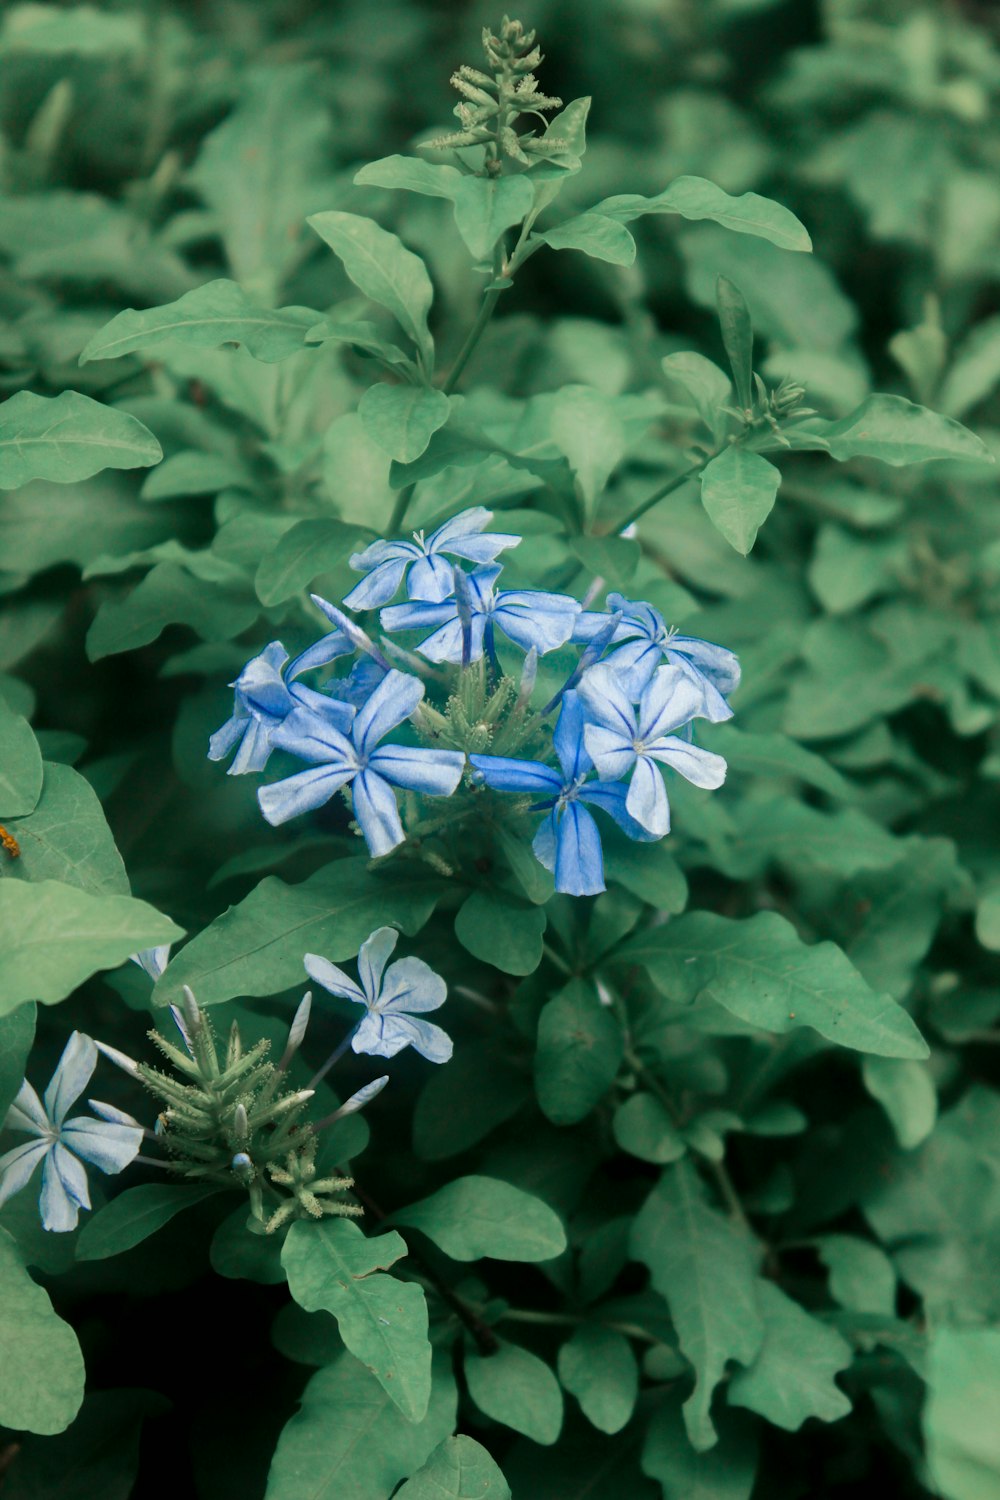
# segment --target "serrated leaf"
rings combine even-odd
[[[497,1178],[473,1175],[454,1179],[428,1198],[394,1212],[393,1221],[419,1229],[449,1256],[458,1261],[474,1261],[484,1257],[523,1262],[547,1261],[561,1254],[566,1246],[565,1230],[557,1214],[539,1198]]]
[[[613,1083],[624,1052],[624,1038],[620,1022],[612,1010],[600,1004],[595,986],[587,980],[577,979],[572,981],[544,1006],[539,1019],[537,1048],[535,1059],[535,1088],[542,1111],[556,1125],[570,1125],[586,1117],[601,1099]]]
[[[104,469],[129,469],[157,464],[163,453],[157,440],[137,418],[71,390],[50,398],[21,390],[0,405],[0,489],[13,489],[38,478],[66,484],[84,480]]]
[[[390,458],[403,463],[413,462],[424,453],[434,433],[447,422],[451,411],[449,399],[442,391],[422,386],[410,386],[375,383],[364,392],[357,410],[367,434]]]
[[[368,297],[391,312],[418,348],[428,369],[433,369],[433,342],[426,322],[433,297],[433,289],[424,262],[405,247],[398,238],[366,217],[338,211],[328,211],[310,216],[308,223],[341,260],[348,277]]]
[[[438,1446],[422,1468],[396,1492],[396,1500],[511,1500],[511,1492],[501,1471],[487,1450],[470,1437],[460,1434],[446,1440]]]
[[[713,1447],[718,1438],[710,1413],[712,1395],[731,1359],[748,1366],[759,1352],[764,1336],[752,1242],[744,1230],[707,1205],[696,1171],[686,1162],[667,1167],[632,1224],[629,1254],[649,1268],[653,1286],[667,1301],[681,1347],[697,1373],[694,1391],[684,1404],[685,1426],[693,1447],[700,1451]]]
[[[268,362],[278,361],[304,348],[306,333],[318,323],[320,314],[305,307],[269,308],[253,301],[235,281],[219,279],[197,287],[172,303],[144,310],[128,309],[118,314],[84,346],[79,363],[116,358],[153,347],[165,341],[181,342],[200,348],[217,348],[224,344],[241,344],[255,358]]]
[[[700,475],[702,505],[716,528],[737,551],[746,556],[753,547],[759,529],[771,511],[781,482],[780,471],[760,455],[735,445],[726,449],[706,466]]]
[[[561,1430],[563,1414],[563,1397],[558,1381],[548,1365],[526,1349],[502,1340],[497,1350],[489,1355],[466,1354],[464,1369],[470,1398],[484,1414],[540,1444],[549,1445],[556,1441]]]
[[[317,1223],[293,1222],[282,1250],[282,1262],[288,1278],[289,1289],[296,1302],[308,1312],[325,1311],[335,1316],[345,1345],[378,1380],[405,1416],[412,1422],[419,1422],[426,1416],[431,1389],[431,1355],[426,1298],[421,1286],[379,1273],[407,1254],[406,1244],[395,1231],[368,1239],[357,1224],[343,1218],[327,1218]]]
[[[790,924],[774,912],[761,912],[742,922],[705,912],[691,913],[626,943],[615,958],[645,965],[657,985],[672,999],[685,1004],[704,990],[733,1014],[764,1030],[781,1034],[805,1025],[839,1045],[888,1057],[924,1058],[929,1052],[909,1014],[889,995],[873,992],[837,945],[827,941],[810,947],[801,942]]]
[[[784,1430],[796,1432],[808,1418],[813,1417],[833,1423],[851,1410],[851,1401],[835,1383],[834,1377],[849,1366],[853,1357],[851,1348],[836,1330],[812,1317],[771,1281],[761,1280],[758,1286],[759,1305],[764,1318],[764,1339],[757,1357],[749,1367],[736,1373],[728,1386],[729,1404],[748,1408]]]
[[[76,1241],[76,1258],[81,1261],[103,1260],[129,1250],[154,1234],[180,1213],[221,1191],[220,1185],[212,1183],[187,1185],[154,1183],[137,1186],[122,1192],[86,1221]]]
[[[57,1003],[96,972],[116,967],[136,951],[176,941],[184,931],[146,903],[126,896],[93,894],[58,881],[46,880],[36,883],[3,879],[0,883],[0,929],[5,935],[0,951],[0,1013],[4,1013],[27,1001]]]
[[[45,1435],[61,1432],[71,1424],[83,1401],[85,1372],[83,1358],[75,1332],[54,1312],[48,1293],[34,1282],[22,1262],[15,1240],[6,1230],[0,1228],[0,1345],[4,1349],[0,1366],[0,1424],[15,1431],[24,1430]]]

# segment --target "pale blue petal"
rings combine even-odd
[[[735,654],[725,648],[713,643],[676,634],[667,644],[668,653],[673,652],[687,660],[725,696],[736,691],[740,684],[741,676],[740,664]]]
[[[669,806],[665,787],[661,773],[655,763],[645,756],[640,755],[637,759],[626,797],[626,807],[629,814],[645,829],[658,837],[666,835],[670,827]]]
[[[276,724],[268,724],[256,717],[247,718],[245,732],[236,754],[228,770],[227,775],[238,775],[263,770],[269,761],[271,750],[271,737]]]
[[[453,543],[462,539],[474,536],[484,531],[486,527],[493,519],[493,512],[482,506],[478,506],[465,509],[446,521],[427,538],[427,552],[450,550]]]
[[[434,602],[416,599],[386,607],[380,612],[380,621],[383,629],[391,633],[401,631],[433,629],[456,617],[457,607],[454,601]]]
[[[500,564],[479,566],[466,575],[469,592],[476,607],[487,613],[492,605],[495,584],[503,570]]]
[[[444,558],[437,556],[425,556],[414,563],[407,577],[407,592],[411,600],[439,603],[448,599],[454,588],[454,569]]]
[[[320,707],[297,707],[274,732],[272,738],[273,745],[309,762],[337,765],[347,768],[357,768],[358,757],[354,742],[339,727],[342,715],[342,705],[326,698]]]
[[[446,546],[437,545],[436,551],[446,551],[449,555],[480,564],[492,563],[500,552],[520,544],[522,539],[521,535],[498,533],[485,533],[448,542]]]
[[[718,789],[726,779],[727,763],[723,757],[676,737],[665,737],[649,744],[645,752],[655,760],[669,766],[694,785],[706,789]]]
[[[398,559],[384,561],[371,572],[368,577],[360,581],[345,597],[343,602],[346,607],[355,610],[373,609],[387,604],[398,591],[413,556],[408,555]],[[355,556],[351,560],[352,567],[356,566]]]
[[[44,1166],[40,1202],[43,1227],[47,1230],[57,1232],[70,1232],[77,1227],[80,1207],[90,1208],[90,1200],[85,1169],[58,1141],[46,1158]]]
[[[264,651],[247,663],[234,684],[238,697],[254,716],[279,719],[284,717],[289,710],[290,700],[289,690],[282,675],[282,669],[287,661],[287,654],[281,642],[272,642]]]
[[[577,794],[579,800],[600,808],[609,815],[629,838],[643,842],[656,841],[661,835],[651,832],[636,821],[629,813],[626,806],[628,789],[621,781],[590,781],[580,788]]]
[[[622,644],[603,664],[615,675],[625,696],[633,703],[638,702],[663,660],[662,648],[643,637]]]
[[[608,663],[603,663],[590,669],[581,680],[578,691],[583,702],[587,718],[593,723],[614,731],[631,741],[635,737],[636,727],[635,713],[631,702]]]
[[[465,768],[465,755],[461,752],[442,749],[388,745],[376,749],[369,758],[369,768],[394,785],[436,796],[447,796],[454,792],[460,781]]]
[[[356,774],[356,768],[319,765],[258,790],[258,802],[264,817],[273,826],[278,826],[291,819],[323,805]]]
[[[413,675],[394,670],[388,673],[365,704],[358,712],[353,725],[352,736],[360,754],[368,755],[384,736],[408,718],[424,696],[424,684]]]
[[[166,967],[169,960],[171,944],[165,944],[130,955],[131,961],[137,964],[154,982],[160,978]]]
[[[400,1015],[391,1015],[383,1018],[383,1035],[388,1045],[394,1045],[401,1040],[403,1046],[410,1045],[428,1061],[439,1064],[447,1062],[452,1057],[453,1047],[451,1039],[443,1029],[433,1023]]]
[[[612,613],[582,610],[575,617],[571,639],[573,643],[586,644],[591,642],[599,633],[610,625],[612,618]],[[615,633],[615,638],[618,639],[622,626]]]
[[[635,761],[636,755],[631,736],[626,737],[616,729],[610,729],[601,725],[585,724],[584,737],[586,749],[601,779],[617,780],[626,774]]]
[[[554,769],[537,762],[500,757],[472,754],[469,760],[491,788],[500,791],[529,793],[538,796],[557,796],[563,787],[563,778]]]
[[[447,996],[447,987],[443,978],[418,957],[406,957],[392,964],[386,973],[377,1004],[378,1011],[384,1015],[408,1012],[421,1013],[435,1010],[443,1004]]]
[[[657,669],[649,685],[643,693],[639,706],[638,738],[644,743],[649,743],[691,722],[693,718],[703,716],[704,702],[704,689],[700,681],[682,667],[666,666]]]
[[[51,1149],[53,1141],[36,1139],[22,1144],[0,1157],[0,1207],[27,1184],[39,1164]]]
[[[106,1174],[117,1174],[132,1162],[140,1149],[143,1137],[143,1128],[137,1124],[129,1125],[80,1116],[67,1121],[60,1135],[61,1142],[77,1156],[91,1163]]]
[[[317,691],[297,682],[291,689],[293,705],[309,710],[319,715],[322,720],[345,734],[349,733],[356,714],[356,706],[345,700],[338,694]],[[377,669],[381,680],[381,669]],[[335,687],[336,683],[329,685]]]
[[[18,1092],[8,1111],[5,1122],[7,1128],[34,1134],[46,1134],[50,1129],[49,1119],[35,1090],[28,1080],[24,1079]]]
[[[450,662],[457,664],[461,662],[463,650],[463,635],[461,623],[456,617],[431,634],[416,649],[429,660],[436,663]],[[470,661],[478,661],[482,655],[485,628],[488,616],[476,613],[471,620],[471,638]]]
[[[552,595],[531,591],[508,591],[498,594],[494,614],[497,626],[512,640],[524,650],[534,646],[540,655],[557,649],[569,642],[579,605],[566,596]],[[563,601],[572,609],[552,601]]]
[[[577,691],[569,690],[563,696],[558,720],[553,736],[553,744],[567,781],[573,781],[590,770],[592,763],[586,748],[583,735],[585,719],[584,706]]]
[[[209,738],[208,759],[215,761],[221,761],[242,738],[251,721],[246,711],[237,709],[229,720]]]
[[[358,1054],[391,1058],[410,1045],[411,1038],[399,1024],[399,1018],[389,1018],[388,1022],[379,1013],[369,1013],[362,1021],[351,1039],[352,1050]]]
[[[536,858],[543,867],[552,872],[555,870],[557,854],[557,833],[559,810],[555,807],[542,821],[532,841],[532,849]]]
[[[355,645],[344,631],[336,629],[298,655],[290,664],[287,670],[287,676],[291,680],[308,671],[324,666],[341,657],[352,653],[355,649]]]
[[[333,995],[367,1006],[367,998],[359,985],[342,970],[327,959],[317,954],[306,953],[303,960],[306,971],[312,980]]]
[[[45,1112],[56,1127],[61,1126],[69,1108],[81,1095],[92,1077],[97,1065],[98,1052],[91,1038],[75,1030],[66,1044],[44,1096]]]
[[[566,805],[559,818],[556,835],[555,887],[558,892],[579,896],[598,894],[605,889],[602,852],[598,827],[589,812],[574,801]]]
[[[354,814],[364,836],[370,853],[375,857],[383,856],[403,842],[405,838],[395,797],[389,784],[368,768],[356,778],[352,786],[352,800]]]
[[[369,544],[367,548],[350,556],[349,565],[355,571],[367,573],[376,568],[390,562],[409,561],[420,556],[420,549],[412,542],[400,540],[388,540],[378,539]]]
[[[361,946],[357,958],[359,974],[364,992],[370,1005],[375,1005],[378,1001],[383,974],[386,965],[397,944],[399,935],[397,930],[387,925],[375,930]]]

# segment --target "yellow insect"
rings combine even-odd
[[[12,859],[20,856],[20,847],[17,841],[11,833],[0,823],[0,844]]]

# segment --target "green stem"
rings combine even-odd
[[[514,1321],[531,1324],[553,1326],[578,1326],[588,1323],[595,1323],[602,1327],[619,1332],[628,1337],[652,1344],[658,1344],[663,1342],[649,1331],[636,1324],[617,1321],[607,1321],[596,1317],[570,1313],[549,1313],[527,1309],[510,1308],[501,1315],[499,1321]]]
[[[495,288],[485,292],[475,321],[462,347],[442,388],[446,395],[450,395],[454,390],[481,338],[492,316],[503,288]],[[493,279],[495,280],[502,274],[506,260],[503,238],[495,246],[493,257]]]
[[[415,483],[411,483],[400,490],[397,496],[389,523],[388,530],[389,537],[393,537],[402,529],[404,517],[415,490]]]
[[[656,504],[661,500],[678,489],[684,484],[701,473],[717,454],[714,453],[659,488],[637,506],[624,518],[615,523],[616,531],[621,531],[638,520]]]

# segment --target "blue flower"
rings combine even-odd
[[[625,643],[606,660],[612,664],[623,690],[635,704],[665,658],[669,664],[683,666],[702,683],[705,699],[704,716],[717,723],[733,716],[726,699],[740,684],[740,667],[736,656],[725,648],[706,641],[680,635],[668,628],[661,614],[647,603],[627,600],[621,594],[608,595],[609,610],[623,615],[612,637],[612,644]],[[611,614],[587,611],[579,617],[573,637],[576,642],[589,642],[614,618]]]
[[[436,530],[425,540],[423,532],[413,533],[413,542],[377,540],[363,551],[350,556],[350,567],[369,575],[344,598],[344,604],[351,609],[370,609],[389,603],[406,576],[408,594],[411,599],[441,602],[452,592],[452,567],[444,558],[448,556],[479,563],[492,563],[500,552],[519,543],[522,539],[514,534],[487,533],[483,530],[493,519],[493,513],[482,507],[474,507],[461,512]]]
[[[591,895],[604,891],[603,857],[598,827],[589,811],[580,803],[589,803],[606,811],[630,838],[646,842],[656,837],[639,824],[626,810],[627,788],[619,783],[588,779],[594,765],[584,745],[584,713],[577,692],[566,692],[553,738],[562,773],[542,763],[474,754],[469,759],[489,786],[497,790],[536,794],[536,809],[551,809],[539,827],[532,846],[538,861],[555,874],[556,890],[570,895]]]
[[[171,943],[131,954],[130,959],[140,967],[154,983],[161,977],[169,961]]]
[[[295,681],[296,677],[309,668],[324,665],[355,648],[344,633],[335,631],[289,663],[288,654],[280,641],[273,642],[247,664],[231,686],[235,689],[234,715],[210,739],[208,757],[215,762],[222,759],[235,747],[239,747],[227,773],[233,775],[264,770],[270,757],[274,732],[295,707],[316,703],[329,704],[327,697]],[[353,716],[353,708],[345,704],[334,704],[330,711],[346,730]]]
[[[384,736],[408,719],[424,695],[424,685],[416,678],[393,669],[386,675],[345,731],[329,700],[317,695],[321,702],[294,710],[274,733],[273,744],[311,763],[310,768],[259,790],[258,799],[265,818],[274,826],[326,803],[340,787],[351,785],[354,814],[374,857],[386,854],[405,839],[392,786],[397,786],[436,796],[450,795],[458,785],[466,760],[460,751],[392,745],[376,748]]]
[[[89,1083],[97,1064],[98,1052],[91,1038],[74,1031],[65,1047],[42,1102],[26,1079],[6,1116],[6,1126],[35,1138],[0,1157],[0,1206],[27,1184],[38,1165],[44,1161],[40,1205],[44,1229],[63,1232],[76,1229],[80,1209],[91,1207],[84,1161],[109,1174],[118,1174],[137,1156],[144,1131],[135,1119],[114,1107],[89,1100],[93,1109],[106,1117],[101,1120],[82,1115],[66,1120],[67,1113]]]
[[[446,982],[419,958],[409,957],[385,966],[398,941],[398,933],[391,927],[380,927],[360,947],[358,958],[359,985],[330,961],[316,954],[305,954],[304,963],[310,978],[334,995],[364,1006],[366,1012],[351,1041],[354,1052],[390,1058],[410,1045],[430,1062],[448,1062],[453,1050],[451,1040],[441,1028],[416,1016],[440,1008],[447,996]]]
[[[493,635],[496,628],[526,651],[533,646],[541,655],[559,648],[570,639],[580,608],[579,602],[566,595],[529,590],[495,591],[494,585],[502,569],[499,565],[479,567],[463,577],[467,586],[471,623],[470,661],[481,659],[485,647],[488,655],[493,655]],[[439,602],[415,601],[382,609],[380,618],[384,629],[391,631],[430,629],[432,633],[416,648],[433,663],[463,661],[463,628],[457,599]]]
[[[626,810],[645,830],[658,837],[670,832],[668,797],[659,766],[667,765],[698,787],[713,789],[722,785],[727,770],[725,759],[676,735],[696,717],[706,717],[703,687],[683,666],[659,667],[640,696],[637,714],[611,663],[603,663],[586,674],[579,690],[589,722],[584,727],[584,742],[600,777],[617,782],[632,772],[625,804]]]

